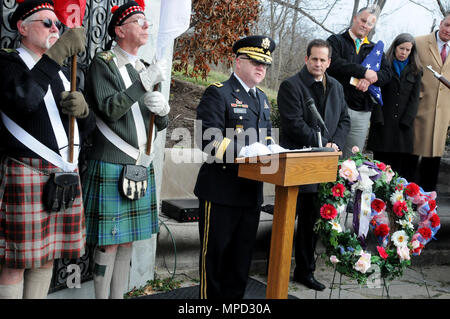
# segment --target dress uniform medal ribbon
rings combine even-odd
[[[231,103],[231,107],[232,107],[234,113],[241,114],[246,114],[247,112],[248,106],[247,104],[243,104],[243,102],[238,99],[237,98],[235,103]]]

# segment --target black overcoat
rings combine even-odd
[[[412,153],[413,149],[414,133],[414,120],[416,116],[418,108],[420,89],[420,85],[422,73],[414,73],[410,64],[408,64],[403,71],[400,76],[395,72],[390,82],[381,88],[383,101],[384,106],[378,106],[374,107],[372,115],[367,148],[373,151],[382,152],[407,153]]]
[[[314,147],[318,146],[317,126],[317,121],[306,105],[306,100],[312,97],[311,87],[315,80],[305,66],[301,71],[281,83],[277,99],[281,122],[280,135],[280,145],[289,149],[300,149],[304,147]],[[326,96],[324,116],[323,119],[328,130],[329,135],[321,127],[322,141],[324,147],[328,142],[332,142],[338,145],[341,150],[344,147],[347,135],[350,129],[350,121],[347,104],[345,100],[343,88],[341,84],[331,76],[325,74],[326,78]],[[300,187],[301,191],[306,187]]]

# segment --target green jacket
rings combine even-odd
[[[125,64],[124,58],[116,56],[115,51],[98,52],[90,65],[87,75],[86,84],[86,98],[90,106],[97,115],[120,137],[129,144],[137,148],[138,146],[136,130],[131,110],[131,107],[137,100],[144,119],[147,133],[149,123],[150,113],[143,103],[143,96],[146,92],[140,81],[138,73],[130,64],[126,65],[131,80],[133,84],[128,88],[126,88],[114,59],[114,57],[118,57],[119,64]],[[107,162],[119,164],[135,164],[135,160],[123,152],[113,144],[96,128],[92,135],[93,150],[87,154],[87,158]],[[155,121],[156,131],[160,131],[166,128],[168,124],[168,116],[161,117],[155,115]]]

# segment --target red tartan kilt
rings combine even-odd
[[[42,202],[42,192],[51,172],[62,171],[55,166],[41,159],[21,158],[17,161],[4,157],[1,162],[0,171],[0,263],[10,268],[37,268],[49,261],[60,258],[79,258],[84,254],[85,240],[85,224],[81,190],[72,207],[58,212],[46,212]]]

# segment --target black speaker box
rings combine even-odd
[[[173,199],[163,200],[161,209],[163,214],[171,218],[180,222],[194,222],[198,221],[199,217],[199,203],[197,197],[192,199]]]

